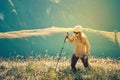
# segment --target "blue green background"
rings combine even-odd
[[[85,28],[90,28],[99,30],[104,31],[113,31],[115,30],[120,31],[120,0],[15,0],[11,0],[14,5],[15,6],[11,6],[10,2],[7,0],[0,0],[0,13],[4,18],[0,20],[0,32],[16,31],[21,30],[25,30],[40,29],[47,28],[53,26],[69,28],[69,27],[72,28],[77,25],[81,25]],[[58,34],[53,34],[49,36],[42,37],[38,36],[39,37],[33,37],[19,38],[13,39],[1,38],[0,41],[0,56],[6,57],[20,55],[26,55],[24,56],[39,54],[43,55],[47,54],[49,55],[56,56],[56,54],[60,52],[63,42],[65,33],[56,33]],[[91,56],[105,57],[109,57],[116,58],[120,57],[120,49],[119,45],[111,41],[107,38],[102,35],[100,35],[93,33],[87,32],[83,32],[87,35],[91,45]],[[73,45],[66,43],[64,49],[64,56],[70,57],[73,53]],[[17,14],[12,10],[16,10]]]

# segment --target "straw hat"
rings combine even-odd
[[[78,25],[74,27],[73,31],[76,32],[82,32],[82,26]]]

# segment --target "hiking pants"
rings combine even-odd
[[[75,66],[79,58],[80,57],[77,57],[73,54],[71,61],[71,66],[72,70],[76,70],[76,67]],[[89,64],[88,61],[88,57],[85,55],[84,54],[81,58],[81,60],[85,68],[87,68]]]

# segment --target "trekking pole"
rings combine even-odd
[[[65,36],[64,40],[61,50],[58,56],[56,67],[56,70],[58,65],[58,64],[60,60],[60,58],[63,52],[64,46],[66,41],[66,37]]]

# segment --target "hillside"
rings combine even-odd
[[[78,71],[75,76],[72,74],[70,68],[70,61],[69,57],[68,59],[64,57],[62,58],[61,59],[56,69],[57,58],[53,57],[49,57],[43,58],[41,56],[37,56],[36,58],[29,57],[28,59],[20,59],[16,57],[14,60],[8,59],[0,59],[0,80],[77,80],[79,77],[79,80],[120,80],[120,60],[118,60],[107,58],[106,59],[100,58],[90,57],[89,60],[90,64],[92,68],[89,70],[84,68],[80,61],[78,61],[77,67]]]

